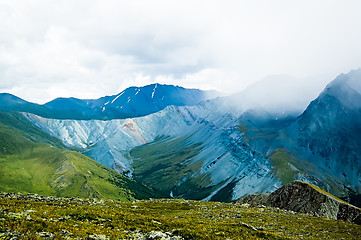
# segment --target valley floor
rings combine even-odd
[[[268,207],[254,208],[246,204],[242,204],[166,199],[128,202],[94,199],[42,197],[38,195],[24,194],[14,194],[0,193],[0,239],[40,239],[161,239],[210,239],[358,239],[361,235],[361,226],[344,222],[313,217],[288,211]]]

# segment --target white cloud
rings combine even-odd
[[[304,1],[298,2],[282,0],[268,1],[231,1],[179,1],[167,0],[143,1],[139,0],[127,1],[109,1],[91,0],[87,1],[23,0],[2,0],[0,4],[0,91],[7,91],[29,100],[43,102],[59,96],[71,96],[83,98],[94,98],[109,94],[114,94],[131,85],[142,85],[158,81],[164,83],[181,85],[186,87],[213,88],[224,91],[236,92],[267,75],[280,74],[287,74],[302,78],[314,75],[327,75],[331,81],[337,74],[360,67],[361,57],[361,27],[360,2],[355,0],[346,1]]]

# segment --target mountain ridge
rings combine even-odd
[[[86,120],[97,119],[101,120],[120,119],[143,116],[159,111],[170,105],[181,106],[194,105],[219,95],[219,93],[214,91],[205,91],[197,89],[189,89],[178,86],[160,84],[156,83],[140,87],[130,87],[117,94],[96,99],[80,99],[72,97],[68,98],[57,98],[42,105],[29,102],[10,94],[6,93],[0,93],[0,111],[19,111],[32,113],[43,117],[57,119],[67,119]]]

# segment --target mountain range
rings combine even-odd
[[[42,105],[28,102],[13,95],[6,93],[0,94],[0,111],[19,111],[32,113],[43,117],[57,119],[71,119],[84,120],[99,119],[104,120],[129,118],[143,116],[159,111],[170,105],[178,106],[191,105],[196,105],[200,102],[219,95],[217,91],[203,91],[196,89],[186,89],[178,86],[157,84],[153,84],[142,87],[132,87],[128,88],[116,95],[102,97],[98,99],[58,98]]]
[[[361,163],[360,159],[361,109],[361,68],[346,74],[342,74],[328,84],[324,90],[301,112],[276,111],[264,105],[256,104],[263,107],[244,107],[244,103],[257,101],[254,94],[246,94],[246,90],[234,96],[210,99],[215,93],[166,85],[155,84],[139,88],[135,87],[129,88],[116,95],[92,100],[83,100],[72,98],[60,98],[42,105],[27,102],[10,94],[0,94],[0,110],[5,112],[2,117],[14,114],[33,129],[47,135],[46,139],[56,139],[59,148],[77,150],[71,154],[84,154],[105,166],[131,178],[137,183],[146,185],[160,195],[169,197],[223,201],[231,201],[252,193],[270,192],[294,180],[300,180],[311,183],[338,196],[356,200],[361,191]],[[28,129],[23,129],[22,135],[28,134]],[[42,138],[36,142],[47,142]],[[3,137],[5,145],[8,137]]]

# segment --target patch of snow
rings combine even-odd
[[[104,104],[105,107],[108,103],[109,105],[109,101],[108,101]]]
[[[127,102],[128,104],[131,100],[129,96]]]
[[[113,104],[120,96],[124,94],[124,91],[122,92],[112,100],[111,104]]]
[[[103,113],[105,111],[105,107],[103,107],[102,110]]]
[[[140,91],[142,89],[137,89],[139,90],[134,94],[137,95]]]
[[[157,84],[156,84],[153,90],[151,97],[153,99],[157,86]]]

